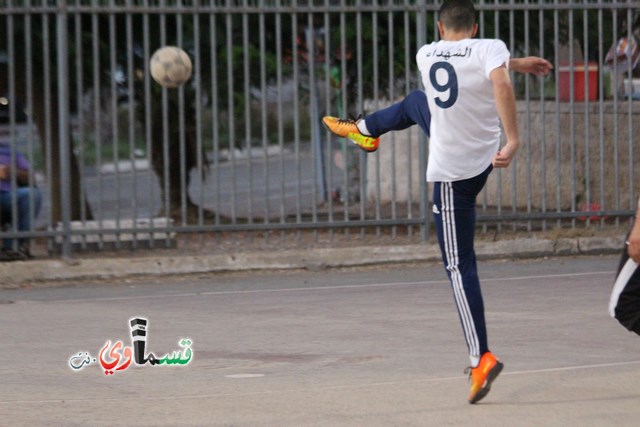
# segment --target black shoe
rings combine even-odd
[[[27,259],[25,255],[23,253],[9,249],[5,249],[7,248],[0,250],[0,262],[2,262],[23,261]]]

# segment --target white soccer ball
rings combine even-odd
[[[151,75],[156,82],[165,87],[170,88],[174,88],[183,84],[190,79],[192,72],[192,63],[190,58],[186,52],[178,47],[172,46],[165,46],[155,51],[150,60],[150,69]]]

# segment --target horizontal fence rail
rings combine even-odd
[[[94,249],[175,247],[183,236],[185,243],[218,241],[224,232],[241,241],[261,235],[268,239],[303,239],[302,234],[357,237],[427,239],[431,233],[430,188],[424,180],[429,139],[417,127],[384,135],[378,152],[366,155],[322,127],[321,117],[365,114],[390,105],[421,85],[414,57],[420,46],[437,39],[437,1],[338,0],[290,1],[0,0],[0,138],[11,150],[12,163],[19,152],[30,161],[29,181],[40,189],[21,202],[15,193],[0,216],[3,239],[41,239],[51,254]],[[476,1],[481,37],[503,39],[514,57],[543,56],[555,64],[553,74],[544,78],[512,74],[522,148],[510,169],[494,171],[478,201],[478,220],[483,230],[536,230],[617,227],[623,230],[636,205],[638,152],[633,141],[640,125],[640,73],[636,66],[640,33],[640,3],[629,1],[488,1]],[[162,88],[150,77],[149,62],[155,50],[167,44],[185,49],[193,64],[192,79],[175,89]],[[28,230],[13,221],[26,205]],[[8,180],[13,188],[21,187],[15,171]]]

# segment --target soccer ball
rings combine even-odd
[[[185,51],[175,46],[165,46],[155,51],[150,60],[150,69],[151,75],[156,82],[165,87],[170,88],[174,88],[183,84],[190,79],[192,72],[192,63],[189,57]]]

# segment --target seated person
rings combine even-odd
[[[12,158],[10,135],[8,126],[0,124],[0,224],[3,229],[22,231],[32,231],[31,219],[37,217],[41,206],[41,194],[39,190],[30,180],[30,164],[24,155],[17,150]],[[0,261],[12,261],[32,258],[28,238],[18,238],[16,246],[13,238],[4,238],[2,248],[0,252]],[[14,198],[17,216],[14,220],[13,216]],[[15,184],[11,179],[15,173]]]

